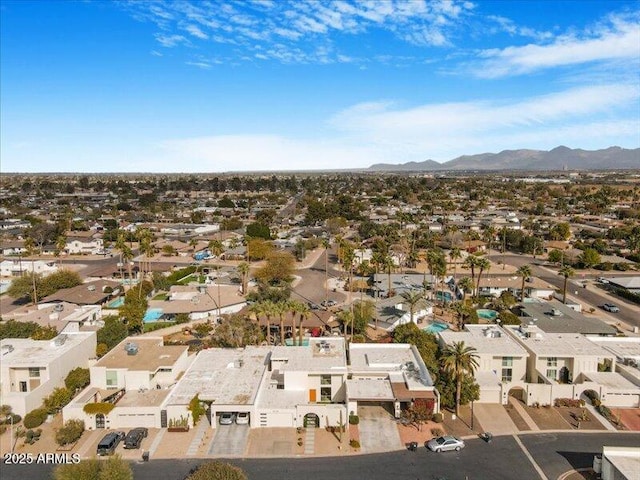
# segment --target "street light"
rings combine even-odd
[[[471,429],[473,432],[474,426],[474,402],[472,399],[471,404]]]
[[[14,419],[13,414],[10,414],[6,416],[8,417],[6,418],[10,420],[10,452],[13,453],[14,446],[13,437],[13,425]]]

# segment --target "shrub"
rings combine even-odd
[[[202,405],[199,399],[199,395],[197,393],[191,400],[189,404],[188,410],[191,411],[194,427],[198,423],[199,419],[202,415],[206,414],[206,410]]]
[[[442,429],[438,428],[433,428],[431,429],[431,433],[434,437],[438,437],[443,435],[444,433]]]
[[[358,425],[359,423],[359,416],[357,415],[349,415],[349,424],[354,425]]]
[[[433,416],[433,421],[437,423],[442,423],[443,421],[443,414],[441,413],[435,413]]]
[[[81,436],[85,428],[84,421],[80,420],[69,420],[56,432],[55,439],[58,445],[62,446],[75,443]]]
[[[98,414],[100,413],[106,415],[110,413],[115,407],[115,405],[111,403],[105,402],[96,402],[94,403],[88,403],[83,406],[83,411],[88,414]]]
[[[43,408],[39,408],[32,411],[25,415],[23,423],[25,428],[29,428],[29,429],[38,427],[43,424],[46,419],[47,419],[48,413],[47,409]]]
[[[352,439],[351,439],[349,443],[349,445],[353,448],[360,448],[360,442],[358,440]]]
[[[69,373],[65,379],[65,386],[70,392],[74,393],[80,390],[89,385],[90,381],[90,373],[88,368],[77,367],[69,372]]]
[[[10,413],[0,421],[0,425],[8,425],[12,424],[14,425],[18,423],[23,419],[20,415],[12,413]]]
[[[243,470],[233,465],[218,461],[214,461],[201,464],[197,468],[193,470],[187,478],[187,480],[247,480],[247,477]]]
[[[574,408],[583,407],[584,405],[584,401],[580,399],[562,398],[557,398],[554,403],[556,407],[565,407]]]
[[[50,395],[44,399],[44,406],[50,414],[55,414],[71,401],[72,397],[72,393],[67,388],[63,387],[59,387],[54,389]]]

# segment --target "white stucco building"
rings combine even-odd
[[[58,267],[54,261],[29,260],[19,259],[12,259],[0,261],[0,276],[5,277],[18,277],[27,274],[33,273],[47,275],[58,271]]]
[[[10,405],[15,413],[22,416],[41,406],[43,401],[55,388],[64,386],[64,380],[70,371],[78,367],[87,368],[91,360],[95,358],[96,346],[96,332],[74,332],[61,334],[51,340],[13,339],[3,339],[0,343],[0,404]]]

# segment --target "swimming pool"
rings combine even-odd
[[[288,346],[299,346],[298,341],[300,340],[296,337],[295,339],[290,338],[286,338],[285,341],[285,345]],[[302,346],[308,346],[309,344],[309,339],[303,337],[303,341]]]
[[[163,314],[163,309],[159,308],[152,308],[147,310],[143,318],[143,322],[147,323],[154,322],[155,322],[161,318]]]
[[[450,292],[444,291],[438,291],[436,292],[435,293],[435,297],[437,301],[451,302],[453,298],[452,294]]]
[[[477,309],[476,311],[479,318],[487,320],[494,320],[497,318],[498,312],[494,310],[488,309]]]
[[[434,334],[447,330],[449,327],[447,324],[439,322],[432,322],[426,327],[422,329],[423,331]]]
[[[106,307],[114,309],[119,308],[124,305],[124,297],[119,297],[114,300],[108,303]]]

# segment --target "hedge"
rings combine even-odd
[[[98,414],[100,413],[106,415],[112,411],[115,407],[115,405],[111,403],[105,402],[97,402],[95,403],[88,403],[83,406],[83,411],[88,414]]]
[[[556,407],[565,407],[574,408],[583,407],[585,403],[584,401],[580,399],[564,398],[557,398],[554,403]]]
[[[24,427],[30,429],[35,428],[43,424],[46,419],[47,419],[48,413],[47,409],[43,408],[39,408],[32,411],[25,415],[23,423]]]

